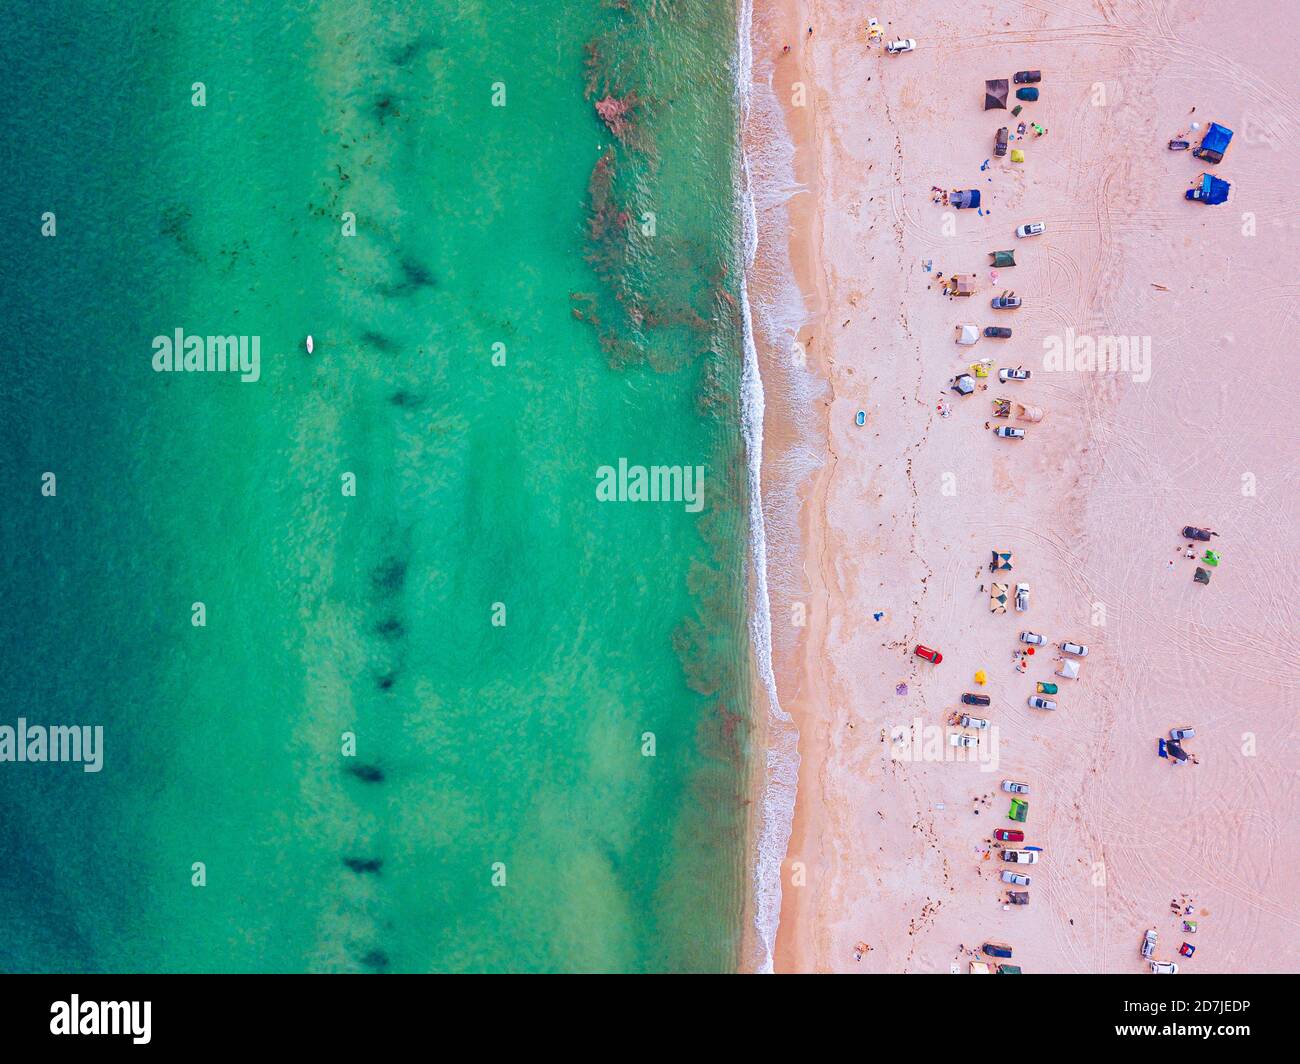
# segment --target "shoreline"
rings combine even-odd
[[[824,434],[824,425],[807,426],[809,414],[825,422],[820,398],[801,396],[790,378],[806,371],[786,348],[792,338],[806,351],[807,371],[826,378],[817,345],[826,303],[817,257],[820,229],[817,169],[807,150],[813,139],[814,109],[791,106],[792,87],[797,81],[812,86],[805,45],[806,3],[781,0],[754,0],[748,44],[753,56],[748,100],[751,108],[755,90],[771,92],[767,113],[757,118],[747,106],[742,142],[748,167],[756,143],[766,148],[774,137],[788,137],[789,173],[769,174],[765,210],[754,209],[754,259],[748,271],[747,314],[751,322],[763,315],[764,305],[789,300],[790,293],[773,291],[783,276],[792,276],[799,303],[797,323],[785,321],[751,329],[764,399],[760,477],[765,488],[760,501],[765,529],[774,523],[771,517],[792,494],[797,501],[797,534],[785,545],[787,557],[774,559],[768,534],[763,587],[771,632],[769,651],[773,677],[756,677],[755,704],[769,730],[779,726],[789,741],[785,720],[774,721],[767,681],[775,683],[780,714],[791,719],[798,748],[795,780],[774,779],[786,766],[772,764],[772,742],[765,743],[757,781],[761,812],[752,832],[756,894],[770,906],[773,887],[780,891],[776,927],[760,926],[774,917],[771,912],[746,913],[745,969],[769,971],[780,955],[779,927],[787,923],[792,894],[782,886],[789,849],[797,845],[796,808],[783,809],[776,788],[790,787],[792,804],[805,771],[798,686],[787,682],[799,674],[791,665],[814,639],[780,631],[778,619],[787,616],[793,589],[800,587],[799,600],[807,604],[808,595],[799,578],[807,574],[802,551],[813,531],[804,506],[811,482],[799,470],[811,439]],[[776,859],[763,850],[783,834],[787,836]],[[752,207],[756,181],[751,172],[749,191]],[[815,608],[809,612],[811,625],[817,625]],[[772,584],[784,593],[765,594]],[[784,42],[792,45],[789,54],[781,53]],[[772,129],[777,114],[781,128]],[[784,225],[785,235],[773,233]]]

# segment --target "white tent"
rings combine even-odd
[[[1073,679],[1077,679],[1079,674],[1079,662],[1069,659],[1063,659],[1056,671],[1056,675],[1064,678]]]
[[[956,342],[960,345],[973,345],[980,339],[980,331],[977,325],[964,324],[957,327],[957,333]]]

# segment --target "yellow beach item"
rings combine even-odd
[[[974,674],[974,679],[977,684],[983,686],[987,681],[987,677],[984,670],[979,670]]]
[[[1010,160],[1014,163],[1023,163],[1025,158],[1022,149],[1012,149],[1010,153]]]

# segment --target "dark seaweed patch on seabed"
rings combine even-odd
[[[436,279],[430,270],[412,258],[403,258],[400,263],[402,278],[398,283],[378,286],[380,293],[386,297],[404,297],[412,295],[421,290],[436,287]]]
[[[376,766],[368,764],[348,765],[348,771],[362,781],[369,783],[379,783],[384,781],[385,777],[383,770]]]
[[[383,858],[362,858],[351,857],[342,859],[345,866],[355,873],[360,874],[378,874],[383,866]]]
[[[390,50],[389,57],[393,65],[403,67],[408,65],[419,56],[432,49],[442,47],[434,39],[428,36],[422,36],[414,40]]]
[[[361,341],[368,346],[373,347],[386,354],[395,353],[398,349],[397,344],[387,336],[374,330],[365,330],[360,335]]]
[[[382,125],[389,117],[400,117],[401,113],[393,96],[391,93],[382,95],[376,99],[372,105],[372,114]]]
[[[160,218],[159,233],[163,236],[173,241],[183,254],[200,261],[201,257],[194,244],[190,232],[190,224],[192,220],[192,210],[183,204],[175,204],[164,209]]]
[[[404,586],[408,565],[405,559],[394,557],[389,557],[383,561],[372,570],[371,581],[376,593],[382,597],[394,595],[400,592]]]

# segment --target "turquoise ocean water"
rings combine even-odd
[[[0,721],[104,726],[104,770],[0,762],[0,969],[11,971],[729,970],[738,963],[745,896],[750,663],[746,632],[746,472],[741,432],[732,6],[715,2],[361,3],[5,3],[0,122],[10,167],[0,191],[0,430],[3,452]],[[260,337],[260,378],[152,371],[152,339],[174,333]],[[704,467],[704,505],[596,501],[596,470],[619,462]]]

